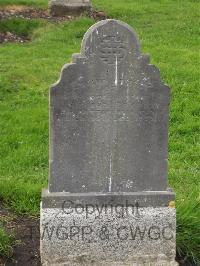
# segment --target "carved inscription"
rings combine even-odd
[[[109,121],[109,120],[121,122],[129,121],[132,122],[142,122],[147,121],[148,123],[155,122],[156,122],[157,119],[153,112],[147,116],[144,116],[144,112],[140,112],[140,116],[136,117],[132,117],[134,116],[134,110],[87,110],[89,111],[84,111],[70,112],[64,111],[60,114],[56,114],[56,116],[61,118],[65,121],[86,121],[90,122],[95,121]],[[143,114],[144,118],[140,118]]]

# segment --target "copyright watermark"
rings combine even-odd
[[[133,225],[121,226],[119,225],[115,227],[108,225],[103,225],[99,227],[90,225],[83,226],[79,226],[75,225],[68,226],[62,223],[57,226],[46,224],[43,226],[43,230],[41,236],[41,240],[46,239],[51,240],[55,239],[60,240],[71,240],[91,242],[110,240],[127,241],[135,241],[139,240],[142,241],[149,240],[153,241],[165,239],[163,240],[170,240],[174,238],[172,227],[171,225],[165,226],[155,226],[157,225],[145,226],[138,225],[132,226]]]
[[[109,214],[111,215],[115,215],[120,218],[120,217],[123,218],[131,215],[132,216],[138,217],[140,216],[139,209],[139,205],[137,201],[135,204],[129,203],[127,199],[125,203],[126,204],[88,204],[78,203],[78,204],[70,200],[67,200],[62,202],[62,210],[65,214],[69,215],[76,214],[80,215],[84,215],[86,219],[90,217],[95,215],[96,218],[101,217],[101,215],[105,215]]]

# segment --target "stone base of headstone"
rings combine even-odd
[[[174,196],[172,192],[153,192],[131,193],[111,193],[107,194],[93,193],[50,193],[45,190],[42,196],[40,228],[41,232],[41,255],[42,265],[71,265],[110,265],[153,266],[162,266],[179,265],[175,262],[176,244],[176,212],[174,206]]]
[[[91,4],[89,0],[70,0],[72,1],[66,0],[49,0],[49,7],[50,13],[52,16],[56,16],[73,15],[78,15],[82,14],[82,13],[90,10],[91,8]]]

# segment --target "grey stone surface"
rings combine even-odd
[[[80,55],[74,55],[72,64],[68,64],[63,67],[60,80],[51,88],[50,95],[50,167],[49,192],[123,192],[146,191],[167,191],[167,151],[169,88],[162,83],[158,69],[154,66],[149,64],[149,58],[140,54],[139,44],[136,35],[129,26],[121,22],[113,20],[105,20],[96,24],[88,30],[84,37]]]
[[[66,200],[69,204],[70,201],[80,204],[86,205],[91,203],[97,205],[108,204],[106,205],[113,204],[117,205],[120,204],[139,204],[139,207],[167,207],[174,204],[175,196],[173,192],[167,191],[163,191],[158,192],[154,191],[146,192],[127,192],[123,193],[121,192],[113,193],[115,192],[107,193],[79,193],[53,192],[49,193],[48,190],[43,190],[42,195],[43,204],[43,208],[61,208],[63,204]]]
[[[73,265],[102,266],[106,265],[113,266],[125,265],[138,266],[163,266],[178,265],[175,261],[176,245],[176,224],[175,195],[167,186],[167,148],[169,89],[160,79],[159,70],[154,66],[149,64],[149,57],[141,54],[138,40],[135,33],[127,24],[114,20],[106,20],[97,23],[88,30],[83,39],[81,53],[73,55],[72,63],[63,67],[59,81],[53,85],[50,91],[50,161],[49,188],[43,191],[42,195],[40,224],[41,238],[40,244],[42,265],[61,266]]]
[[[162,266],[177,265],[174,260],[175,254],[175,235],[176,229],[175,208],[140,208],[138,213],[133,214],[131,209],[128,210],[128,215],[121,216],[119,212],[112,211],[108,208],[107,212],[102,211],[100,215],[96,208],[95,212],[88,208],[89,215],[87,216],[85,211],[80,214],[80,210],[71,209],[71,214],[67,208],[66,212],[61,209],[43,209],[41,215],[41,231],[42,261],[43,265],[131,265]]]
[[[90,0],[49,0],[49,4],[50,14],[54,16],[74,15],[79,15],[82,13],[91,9],[91,4]]]

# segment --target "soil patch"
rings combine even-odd
[[[3,19],[7,19],[11,17],[25,18],[30,19],[39,18],[46,19],[57,22],[58,21],[68,20],[71,19],[75,18],[75,16],[70,16],[68,15],[60,17],[52,16],[50,14],[48,9],[44,10],[45,9],[37,9],[32,7],[22,6],[11,5],[11,6],[0,7],[0,20]],[[97,11],[93,9],[86,14],[90,17],[95,19],[96,20],[102,20],[108,18],[106,15],[104,11]]]
[[[9,19],[13,18],[30,19],[44,19],[55,23],[73,19],[76,17],[74,16],[67,16],[59,17],[51,16],[48,9],[46,10],[40,9],[36,9],[32,7],[29,7],[21,5],[9,5],[11,6],[0,7],[0,21]],[[6,32],[0,32],[0,45],[1,43],[14,42],[23,43],[31,40],[30,39],[30,38],[24,36],[20,36],[8,31]],[[87,15],[92,18],[96,20],[100,20],[108,18],[107,17],[103,11],[100,11],[90,10]]]
[[[39,229],[39,217],[32,217],[25,215],[18,215],[14,214],[8,209],[3,206],[3,204],[0,204],[0,215],[1,219],[3,218],[5,222],[5,226],[8,232],[14,232],[16,240],[18,240],[20,243],[15,246],[13,250],[13,255],[11,259],[0,258],[0,265],[4,265],[9,266],[13,265],[26,266],[41,266],[40,260],[39,249],[40,238]]]
[[[0,19],[7,19],[12,17],[21,18],[25,18],[29,19],[40,18],[47,19],[55,21],[59,21],[73,18],[71,16],[61,17],[51,17],[48,10],[38,9],[32,7],[22,6],[6,6],[1,8],[0,9]]]
[[[2,43],[13,42],[17,42],[22,43],[26,42],[30,40],[28,37],[19,36],[13,33],[9,32],[0,32],[0,44]]]

